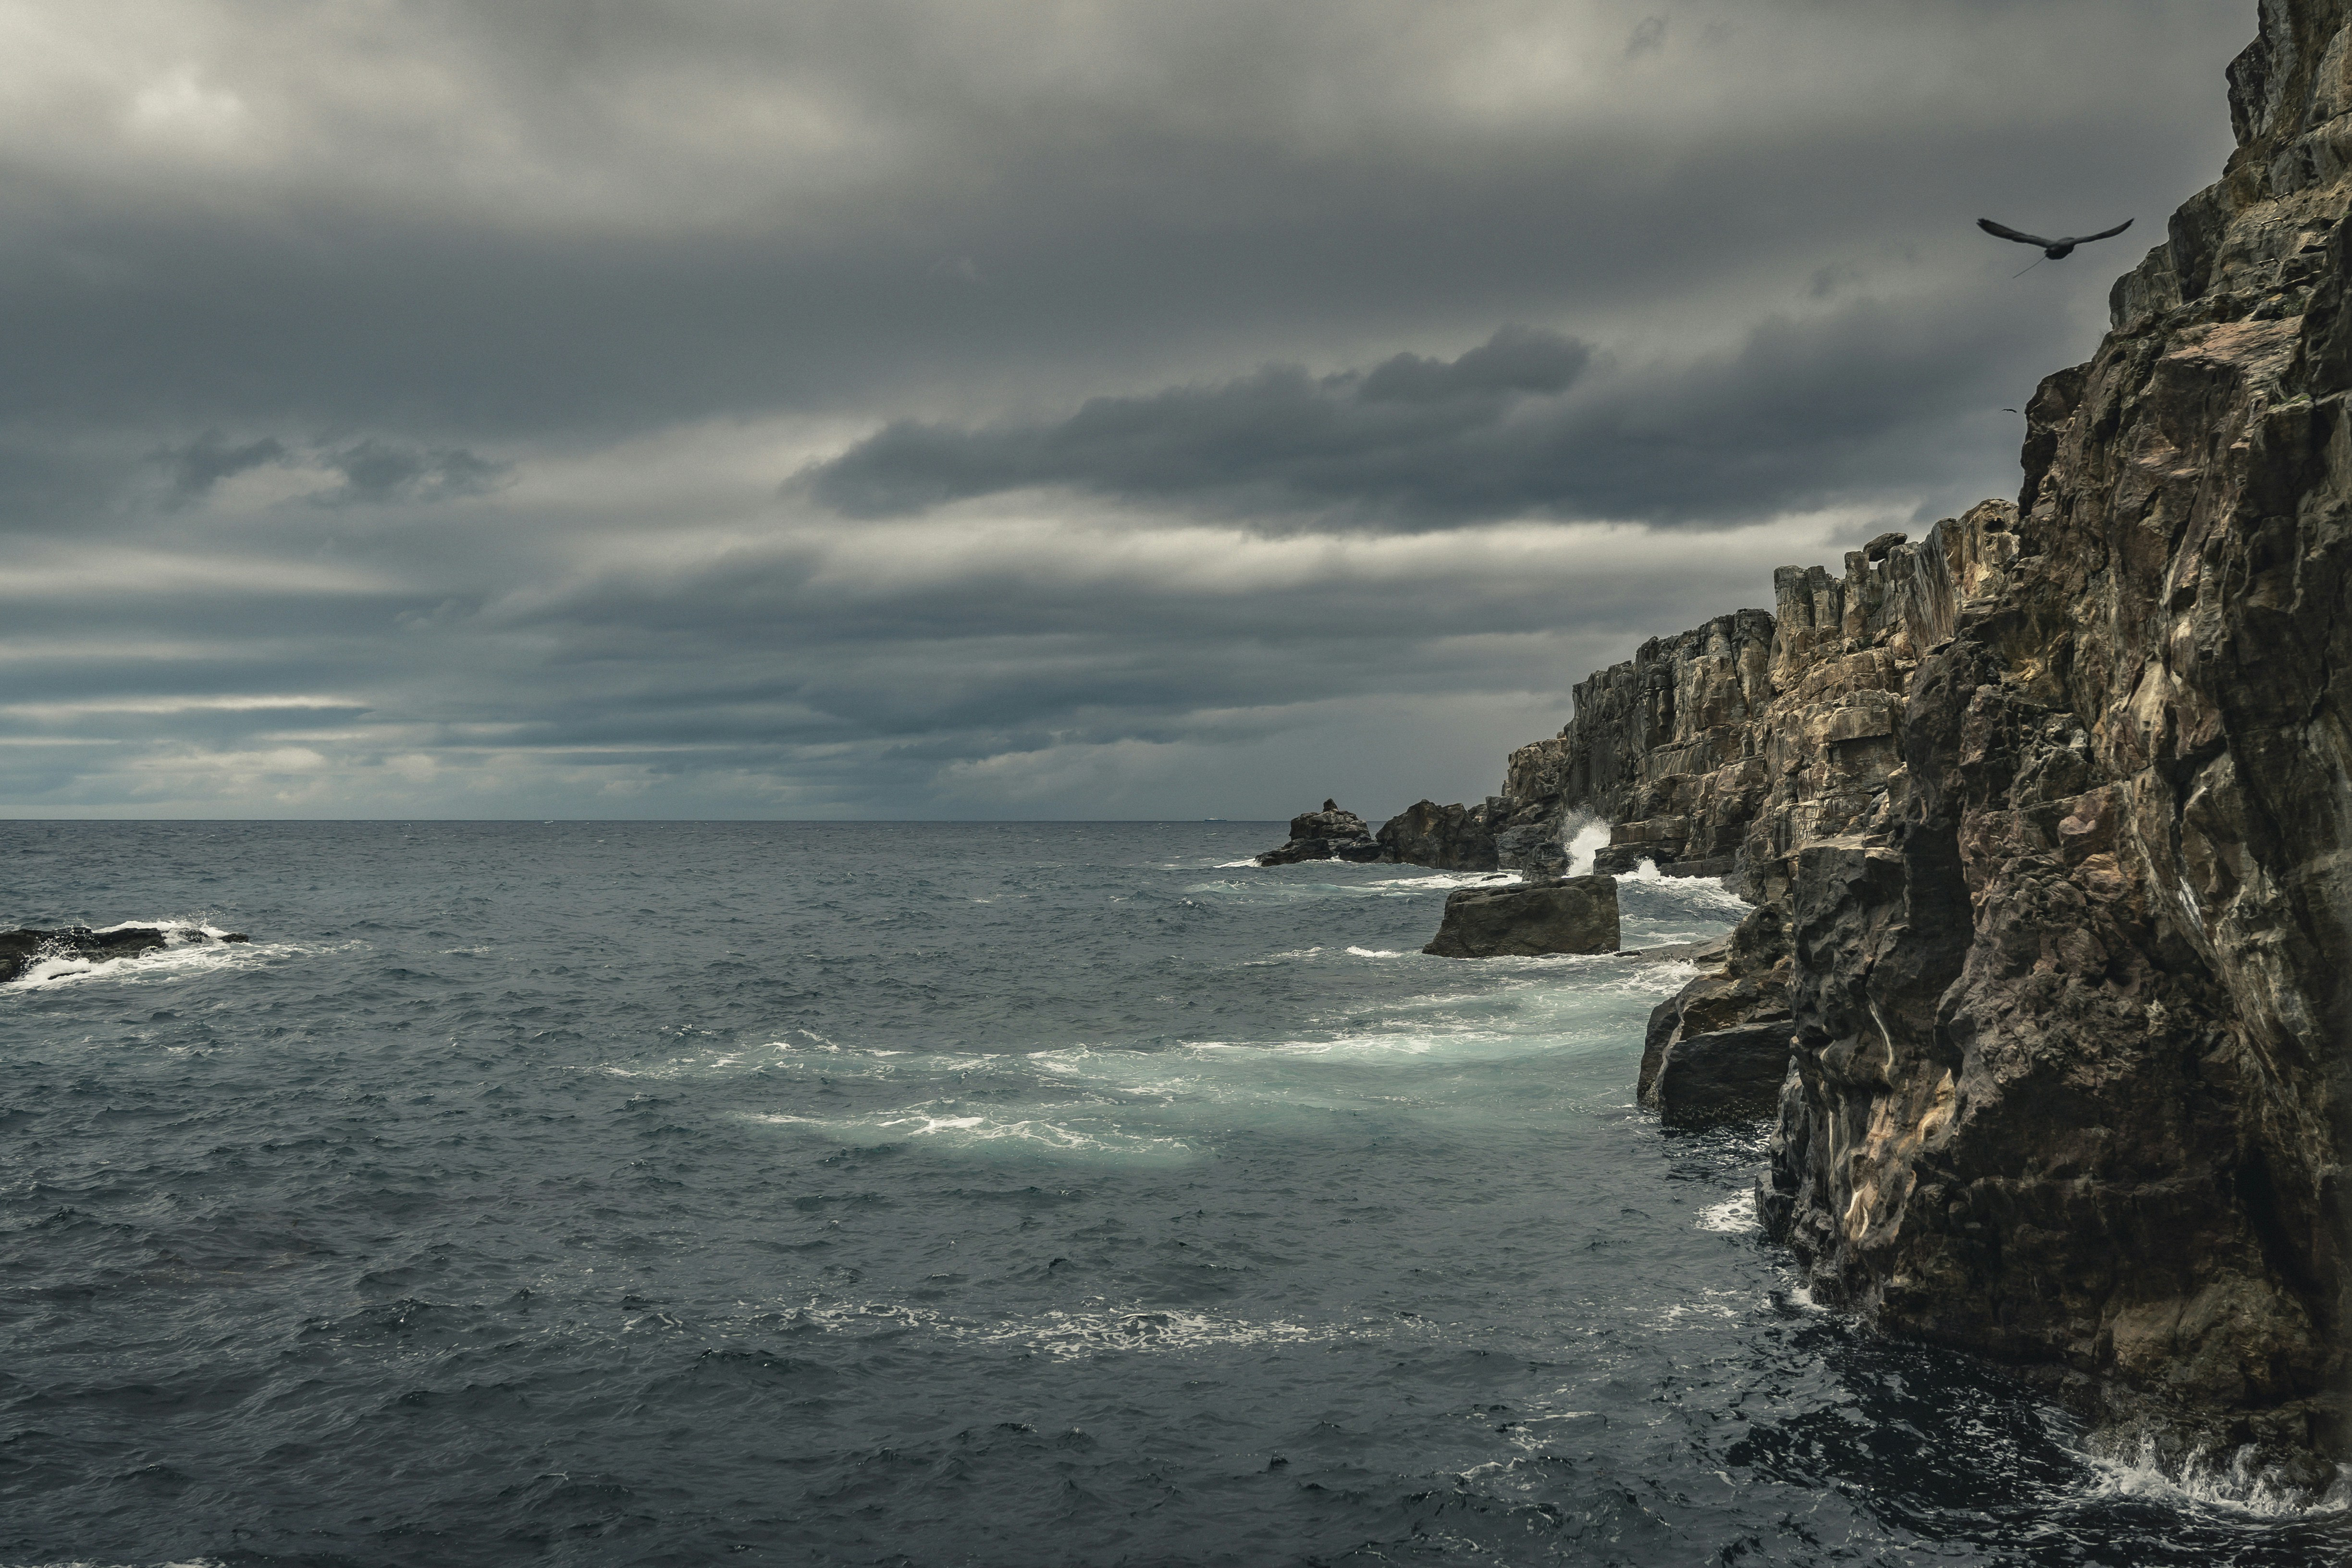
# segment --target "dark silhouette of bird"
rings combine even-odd
[[[2063,259],[2080,245],[2120,234],[2131,226],[2131,219],[2108,229],[2091,235],[2053,239],[2024,233],[1990,219],[1979,218],[1978,225],[1984,232],[2012,241],[2042,247],[2046,259]]]

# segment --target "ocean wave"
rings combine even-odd
[[[961,1113],[950,1108],[917,1107],[853,1118],[817,1118],[774,1112],[746,1113],[744,1119],[754,1122],[812,1127],[840,1137],[881,1141],[930,1140],[969,1150],[1005,1144],[1009,1151],[1025,1149],[1066,1155],[1119,1158],[1191,1158],[1196,1151],[1181,1139],[1163,1134],[1134,1132],[1114,1126],[1094,1126],[1036,1116],[1004,1119]]]
[[[1753,1194],[1741,1194],[1703,1209],[1696,1220],[1696,1227],[1702,1230],[1727,1234],[1760,1233],[1760,1223],[1757,1217]]]
[[[2168,1456],[2152,1435],[2140,1434],[2118,1439],[2095,1440],[2084,1451],[2096,1476],[2093,1495],[2151,1500],[2188,1510],[2204,1509],[2244,1516],[2271,1519],[2352,1511],[2352,1466],[2339,1466],[2334,1482],[2315,1491],[2296,1485],[2260,1461],[2256,1449],[2247,1446],[2220,1456],[2200,1447],[2179,1456]]]
[[[67,952],[37,959],[0,994],[46,991],[96,981],[140,982],[176,980],[213,970],[238,966],[293,950],[287,945],[224,942],[231,931],[200,920],[128,921],[93,930],[100,935],[129,930],[155,930],[163,935],[165,946],[119,958],[94,958]]]
[[[1108,1352],[1171,1353],[1236,1345],[1296,1344],[1387,1337],[1396,1327],[1384,1320],[1316,1326],[1281,1319],[1252,1320],[1197,1310],[1155,1307],[1147,1303],[1092,1304],[1076,1310],[1050,1310],[1032,1316],[986,1321],[894,1303],[825,1303],[813,1300],[793,1313],[795,1323],[841,1332],[912,1330],[968,1344],[1015,1348],[1060,1359],[1080,1359]]]

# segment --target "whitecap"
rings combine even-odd
[[[1728,1234],[1748,1234],[1760,1230],[1752,1194],[1741,1194],[1703,1209],[1696,1220],[1696,1229]]]
[[[1051,1310],[1027,1317],[984,1322],[893,1303],[827,1303],[813,1300],[795,1310],[798,1321],[842,1332],[882,1327],[919,1330],[970,1344],[1015,1348],[1060,1359],[1073,1359],[1109,1352],[1171,1353],[1221,1346],[1292,1344],[1383,1337],[1393,1326],[1379,1321],[1315,1326],[1280,1319],[1242,1319],[1213,1312],[1132,1302],[1122,1305],[1094,1300],[1076,1310]]]
[[[773,1112],[746,1112],[742,1120],[772,1125],[797,1125],[821,1130],[833,1136],[878,1142],[931,1140],[968,1151],[1002,1145],[1006,1152],[1024,1151],[1085,1158],[1142,1159],[1190,1159],[1195,1151],[1181,1139],[1163,1134],[1129,1131],[1119,1126],[1055,1121],[1036,1116],[1005,1119],[919,1106],[896,1111],[845,1118],[816,1118]]]
[[[2352,1510],[2352,1466],[2339,1466],[2334,1481],[2316,1494],[2298,1487],[2259,1460],[2258,1452],[2249,1445],[2221,1457],[2200,1447],[2168,1461],[2152,1436],[2142,1434],[2123,1452],[2121,1445],[2095,1440],[2084,1454],[2097,1475],[2095,1496],[2155,1499],[2177,1506],[2199,1506],[2265,1519]]]
[[[99,959],[68,952],[34,959],[5,992],[39,992],[93,981],[173,982],[198,973],[245,964],[265,957],[299,950],[282,944],[227,943],[221,940],[230,932],[200,921],[128,921],[97,930],[100,934],[134,929],[155,929],[163,935],[165,946],[119,958]]]

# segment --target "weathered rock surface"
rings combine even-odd
[[[1702,1127],[1773,1115],[1790,1058],[1793,1021],[1788,999],[1791,961],[1784,917],[1777,906],[1766,905],[1752,911],[1718,952],[1696,957],[1709,966],[1651,1015],[1637,1083],[1637,1099],[1670,1126]]]
[[[0,931],[0,984],[20,978],[26,971],[45,960],[62,957],[82,958],[99,962],[130,957],[172,945],[175,937],[182,943],[245,942],[248,939],[243,933],[226,933],[216,938],[199,927],[152,928],[127,927],[100,931],[82,926],[49,930],[24,928]]]
[[[1644,642],[1633,659],[1595,674],[1573,689],[1574,715],[1558,737],[1519,748],[1510,755],[1497,822],[1504,866],[1533,865],[1530,849],[1560,842],[1571,814],[1583,812],[1616,824],[1612,846],[1637,846],[1629,861],[1648,858],[1660,864],[1734,857],[1764,783],[1760,761],[1751,755],[1753,723],[1769,701],[1772,616],[1759,609],[1721,616],[1689,633]]]
[[[1265,867],[1333,858],[1366,862],[1382,859],[1382,850],[1360,816],[1339,808],[1328,798],[1320,811],[1302,814],[1290,820],[1288,839],[1284,845],[1256,856],[1256,864]]]
[[[1441,869],[1483,871],[1498,869],[1500,865],[1487,803],[1442,805],[1424,799],[1383,824],[1375,837],[1384,859]]]
[[[1887,534],[1846,557],[1842,577],[1813,568],[1776,574],[1774,610],[1724,616],[1585,681],[1562,735],[1512,754],[1498,840],[1591,810],[1614,825],[1611,858],[1649,849],[1661,866],[1736,855],[1744,893],[1785,924],[1784,1002],[1727,957],[1654,1017],[1642,1090],[1665,1114],[1737,1114],[1779,1027],[1794,1037],[1759,1206],[1811,1271],[1816,1294],[1898,1331],[2032,1368],[2105,1418],[2221,1451],[2243,1445],[2311,1485],[2352,1454],[2352,1251],[2345,1167],[2352,1130],[2352,79],[2347,0],[2263,0],[2260,37],[2228,70],[2238,151],[2111,297],[2113,328],[2089,363],[2048,377],[2030,402],[2020,503],[1987,502],[1916,542]]]
[[[1612,877],[1591,876],[1483,888],[1458,889],[1449,894],[1439,933],[1423,951],[1433,955],[1460,958],[1614,952],[1619,947],[1620,929],[1617,884]]]
[[[1798,1055],[1785,1092],[1764,1209],[1828,1292],[1892,1327],[2043,1368],[2113,1414],[2154,1414],[2189,1440],[2299,1457],[2307,1481],[2352,1447],[2346,1404],[2352,1298],[2344,1168],[2352,1126],[2352,748],[2343,686],[2352,667],[2352,96],[2345,0],[2275,0],[2262,6],[2262,36],[2229,70],[2238,147],[2221,181],[2180,208],[2163,244],[2114,290],[2114,328],[2089,363],[2048,378],[2032,401],[2015,556],[1953,602],[1950,640],[1926,647],[1901,714],[1905,799],[1858,834],[1794,843],[1780,862],[1792,905]]]

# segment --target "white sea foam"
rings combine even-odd
[[[1352,945],[1345,950],[1351,955],[1369,958],[1389,958],[1408,955],[1406,950],[1376,950]]]
[[[1708,1206],[1701,1211],[1696,1221],[1696,1229],[1727,1234],[1748,1234],[1760,1230],[1752,1194],[1743,1194]]]
[[[1597,819],[1579,816],[1577,828],[1569,837],[1565,845],[1570,859],[1570,874],[1573,876],[1591,875],[1597,851],[1609,844],[1612,836],[1609,825]]]
[[[11,985],[0,989],[0,994],[46,991],[89,982],[171,983],[213,970],[235,967],[295,950],[284,944],[228,943],[219,940],[230,932],[200,920],[133,921],[95,929],[101,934],[134,929],[154,929],[163,933],[166,946],[123,957],[100,960],[66,952],[35,959]]]
[[[1743,1316],[1741,1305],[1747,1299],[1747,1292],[1735,1289],[1704,1289],[1701,1294],[1706,1299],[1684,1301],[1666,1306],[1651,1325],[1662,1331],[1673,1331],[1737,1321]]]
[[[959,1114],[946,1109],[916,1107],[898,1111],[852,1118],[815,1118],[780,1113],[745,1113],[744,1120],[766,1124],[805,1126],[839,1137],[884,1142],[903,1140],[933,1139],[965,1149],[1003,1144],[1009,1152],[1024,1149],[1079,1157],[1187,1159],[1195,1152],[1190,1144],[1171,1135],[1128,1131],[1123,1127],[1034,1117],[1003,1120],[978,1114]]]
[[[2242,1447],[2222,1457],[2199,1447],[2177,1458],[2166,1459],[2153,1436],[2143,1435],[2111,1447],[2095,1439],[2086,1454],[2097,1475],[2096,1494],[2152,1499],[2176,1506],[2195,1506],[2265,1518],[2341,1512],[2352,1508],[2352,1466],[2339,1466],[2334,1481],[2315,1494],[2295,1486],[2260,1462],[2255,1449]]]
[[[1089,1357],[1107,1352],[1172,1353],[1219,1346],[1295,1344],[1385,1337],[1394,1327],[1384,1321],[1317,1326],[1283,1320],[1248,1320],[1193,1310],[1091,1302],[1075,1311],[1052,1310],[1024,1318],[982,1321],[897,1304],[812,1302],[796,1310],[797,1320],[845,1332],[893,1328],[919,1330],[967,1343],[1023,1349],[1059,1359]]]

